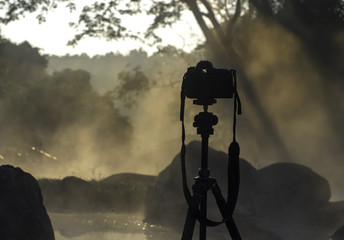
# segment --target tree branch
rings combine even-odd
[[[206,24],[202,16],[202,14],[196,2],[196,0],[184,0],[184,1],[192,12],[205,37],[207,42],[209,46],[215,54],[220,52],[222,51],[218,48],[221,46],[218,41],[213,34]]]
[[[226,33],[229,37],[230,36],[232,35],[233,27],[236,22],[240,16],[241,12],[241,0],[237,0],[235,12],[233,16],[228,22],[226,28]]]
[[[208,14],[206,15],[213,25],[214,29],[216,32],[221,42],[225,41],[226,38],[221,26],[217,20],[213,12],[212,8],[208,2],[207,0],[201,0],[202,3],[206,8],[208,12]]]

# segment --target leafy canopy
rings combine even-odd
[[[121,115],[119,109],[115,108],[113,98],[100,94],[94,90],[90,83],[90,74],[83,70],[73,70],[67,69],[48,75],[46,72],[47,60],[39,54],[38,49],[31,47],[27,42],[17,45],[4,40],[0,44],[0,60],[1,64],[0,75],[0,124],[7,127],[0,128],[1,141],[0,154],[9,157],[3,152],[11,148],[28,149],[32,146],[40,149],[53,150],[60,158],[72,160],[77,158],[78,149],[85,147],[85,138],[89,139],[89,151],[94,153],[95,160],[104,161],[111,161],[115,153],[119,148],[129,144],[132,138],[132,126],[128,118]]]
[[[114,0],[110,1],[102,0],[96,0],[84,3],[73,0],[23,0],[19,1],[9,0],[0,0],[0,23],[5,24],[16,20],[28,13],[36,13],[38,21],[43,22],[48,12],[62,5],[80,16],[78,21],[70,24],[75,30],[75,37],[68,42],[73,45],[85,37],[100,37],[108,40],[125,39],[129,38],[137,40],[149,45],[161,45],[161,36],[157,33],[159,28],[166,28],[181,20],[184,12],[189,11],[194,15],[197,24],[203,33],[208,47],[214,55],[228,55],[235,56],[236,49],[233,45],[235,26],[239,18],[246,17],[252,20],[257,20],[260,16],[276,22],[294,34],[307,44],[310,44],[312,49],[317,49],[322,46],[325,40],[325,49],[333,43],[327,40],[332,38],[344,28],[344,0],[292,0],[288,1],[282,0],[153,0]],[[141,20],[138,16],[145,17],[148,21],[147,26],[141,28]],[[140,21],[140,29],[131,26],[127,22]],[[317,44],[312,44],[315,37]]]

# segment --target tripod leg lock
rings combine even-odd
[[[198,197],[202,198],[206,192],[207,191],[209,190],[209,187],[207,183],[202,181],[202,180],[199,179],[201,178],[195,178],[195,185],[194,183],[192,187],[193,191],[193,195],[194,197]]]

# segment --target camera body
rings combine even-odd
[[[182,88],[182,92],[184,92],[185,96],[189,98],[200,99],[230,98],[234,97],[233,96],[234,86],[234,82],[236,71],[233,69],[218,69],[214,68],[211,62],[207,61],[200,61],[196,67],[189,67],[183,78]]]

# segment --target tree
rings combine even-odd
[[[107,94],[113,98],[118,102],[122,103],[126,108],[129,108],[136,104],[139,96],[145,93],[149,89],[149,84],[154,84],[149,82],[148,78],[145,75],[140,69],[139,67],[135,67],[132,72],[127,71],[123,71],[118,74],[118,84],[113,91],[109,91]]]
[[[18,45],[13,44],[6,40],[0,38],[0,58],[1,64],[0,73],[2,81],[19,81],[23,83],[25,82],[27,83],[35,81],[40,81],[46,77],[45,69],[48,63],[46,59],[40,55],[37,48],[32,48],[28,42],[24,42]]]
[[[153,1],[138,0],[134,1],[127,0],[123,1],[96,1],[92,4],[84,7],[79,16],[79,22],[70,24],[76,29],[76,34],[69,44],[75,44],[85,36],[98,37],[104,37],[110,40],[114,39],[133,38],[151,44],[159,44],[161,39],[155,31],[162,27],[171,27],[175,22],[180,20],[184,11],[191,11],[206,40],[205,45],[211,54],[216,66],[225,64],[238,69],[241,90],[255,113],[255,119],[259,121],[264,133],[269,133],[271,140],[280,151],[280,159],[289,160],[288,152],[276,130],[274,124],[268,116],[261,101],[252,85],[252,81],[246,74],[245,65],[241,56],[238,52],[246,50],[237,48],[236,43],[248,40],[235,33],[240,32],[240,27],[250,24],[258,19],[263,19],[266,23],[275,22],[290,31],[302,41],[309,54],[314,55],[319,67],[323,67],[323,63],[329,63],[331,70],[326,72],[342,71],[338,59],[336,48],[333,42],[343,28],[344,3],[340,0],[294,0],[290,1],[276,0],[173,0],[165,1],[161,0]],[[6,24],[18,18],[28,12],[38,12],[37,18],[42,22],[46,13],[51,9],[56,8],[58,2],[64,4],[73,11],[77,8],[73,0],[62,0],[54,1],[50,0],[40,1],[27,0],[14,3],[5,1],[0,2],[5,13],[0,22]],[[152,16],[152,22],[147,28],[137,32],[127,28],[121,17],[126,16],[134,16],[141,14]]]
[[[338,60],[336,56],[338,44],[334,43],[338,34],[344,31],[344,2],[339,0],[314,0],[302,1],[298,0],[286,1],[268,1],[250,0],[260,14],[267,18],[272,19],[282,26],[287,29],[300,39],[304,44],[305,48],[315,59],[320,67],[325,65],[333,70],[333,67],[338,68],[335,62]]]
[[[90,83],[90,74],[83,70],[65,70],[48,75],[46,72],[47,60],[39,54],[37,49],[33,48],[27,43],[18,45],[2,40],[0,47],[0,59],[2,68],[0,74],[0,156],[7,161],[19,160],[35,171],[37,161],[43,164],[47,162],[51,163],[52,157],[51,153],[59,158],[59,168],[66,164],[70,165],[88,162],[91,168],[98,165],[120,164],[121,156],[131,142],[132,136],[132,126],[127,117],[122,116],[114,105],[113,99],[108,96],[100,94],[94,90]],[[38,155],[44,157],[50,161],[39,161]]]
[[[259,14],[274,20],[293,32],[308,43],[314,42],[313,36],[321,37],[332,35],[343,28],[344,18],[344,3],[340,0],[334,0],[326,1],[322,0],[310,1],[294,0],[286,2],[281,0],[186,0],[178,1],[174,0],[164,1],[160,0],[156,1],[140,0],[132,1],[128,0],[122,1],[95,1],[91,4],[84,6],[81,12],[77,23],[70,23],[76,30],[76,34],[69,44],[75,44],[85,36],[102,37],[109,40],[131,38],[155,44],[161,41],[161,37],[156,34],[156,29],[170,27],[176,22],[180,20],[184,11],[191,11],[195,18],[206,39],[207,45],[216,55],[222,55],[223,49],[227,53],[234,54],[235,50],[232,45],[234,37],[233,31],[239,18],[245,16],[251,17]],[[0,5],[5,14],[0,18],[0,23],[5,24],[18,19],[28,12],[37,12],[37,19],[43,22],[48,11],[54,9],[61,3],[72,11],[76,11],[76,3],[72,0],[51,0],[37,1],[27,0],[18,2],[0,1]],[[141,15],[154,16],[147,29],[137,30],[128,28],[121,18],[125,16]],[[322,32],[323,34],[316,34]]]

